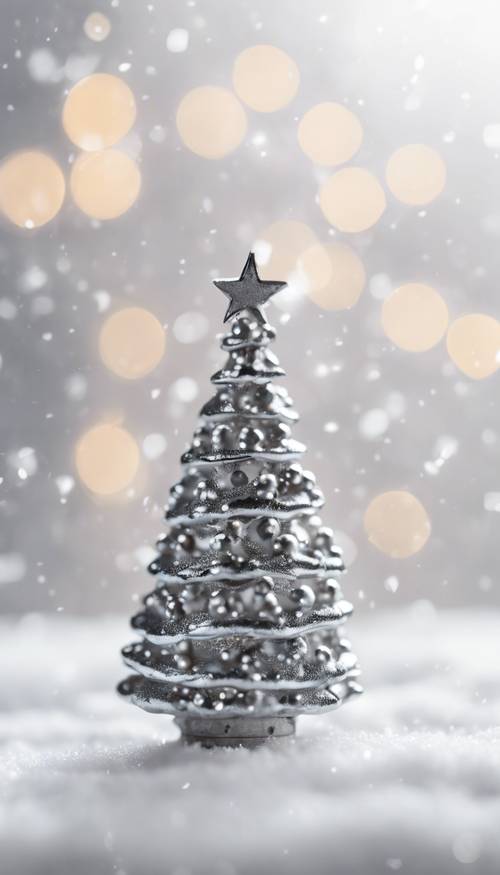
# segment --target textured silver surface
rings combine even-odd
[[[176,718],[176,722],[180,727],[184,740],[188,743],[200,743],[205,746],[259,746],[275,738],[287,737],[295,734],[295,719],[287,717],[277,718],[237,718],[232,720],[205,718]]]
[[[204,736],[198,728],[206,720],[209,737],[256,738],[288,734],[294,715],[330,710],[360,691],[358,663],[342,628],[353,607],[344,598],[337,579],[344,569],[341,551],[317,514],[324,501],[313,474],[298,462],[306,448],[291,437],[291,399],[270,381],[283,373],[275,356],[266,349],[276,334],[260,310],[270,293],[250,256],[243,272],[244,281],[226,281],[224,291],[238,285],[238,309],[221,346],[229,362],[211,378],[213,383],[224,386],[203,408],[190,448],[183,454],[181,479],[172,488],[166,515],[169,530],[157,540],[158,555],[149,567],[157,587],[143,599],[144,605],[131,622],[143,639],[122,648],[124,663],[135,672],[119,685],[119,693],[145,710],[176,715],[188,737]],[[241,310],[247,290],[249,306]]]

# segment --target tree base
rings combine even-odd
[[[294,735],[295,731],[295,718],[291,717],[258,718],[250,717],[239,717],[226,719],[207,717],[208,718],[187,717],[185,718],[176,718],[177,725],[181,728],[183,741],[188,744],[200,743],[204,747],[215,747],[219,746],[228,747],[257,747],[273,739]]]

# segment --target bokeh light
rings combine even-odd
[[[176,340],[183,344],[190,344],[199,342],[209,331],[210,324],[208,319],[204,313],[197,311],[186,311],[178,316],[173,325],[173,333]]]
[[[386,168],[386,180],[389,188],[396,198],[406,204],[413,205],[424,205],[429,203],[437,197],[443,190],[446,180],[446,165],[437,151],[430,147],[422,144],[408,144],[395,151],[388,161]]]
[[[109,20],[103,13],[95,11],[89,14],[85,20],[84,25],[84,32],[88,38],[95,42],[102,42],[108,37],[111,30],[111,25]]]
[[[145,457],[149,460],[155,460],[161,456],[165,451],[167,447],[167,441],[164,435],[160,433],[151,433],[143,439],[142,446],[142,450]]]
[[[122,378],[131,380],[141,378],[155,368],[162,358],[165,350],[165,332],[157,318],[148,310],[138,307],[130,307],[115,312],[105,321],[100,331],[99,342],[100,355],[105,365],[113,372]]]
[[[299,267],[307,279],[306,290],[309,297],[320,307],[327,310],[339,310],[348,309],[356,304],[364,288],[366,279],[365,271],[361,260],[351,247],[338,241],[324,245],[317,243],[308,248],[301,256],[299,260]]]
[[[79,477],[86,487],[96,494],[103,496],[110,496],[120,492],[130,485],[138,470],[140,455],[138,446],[132,436],[123,428],[117,425],[104,423],[95,426],[82,435],[76,446],[75,461]]]
[[[483,379],[495,373],[500,363],[500,322],[488,315],[482,314],[469,314],[455,320],[450,326],[447,336],[447,346],[450,357],[458,368],[468,376],[474,379]]]
[[[136,163],[124,153],[116,149],[110,149],[100,152],[82,153],[73,165],[70,180],[71,193],[77,206],[90,217],[103,220],[116,218],[128,210],[138,197],[141,185],[141,175]]]
[[[246,134],[247,122],[245,111],[233,93],[225,88],[209,86],[202,86],[189,91],[182,99],[177,109],[176,122],[179,135],[186,146],[194,153],[204,158],[214,160],[222,158],[238,147]]]
[[[235,61],[233,69],[233,86],[239,98],[254,110],[261,112],[273,112],[287,105],[294,97],[298,90],[300,79],[299,70],[294,60],[284,51],[274,46],[264,44],[250,47],[239,54]]]
[[[189,403],[197,397],[199,392],[199,388],[197,382],[190,377],[181,377],[175,381],[173,385],[170,388],[170,392],[174,398],[184,403]]]
[[[386,205],[386,200],[384,192],[377,178],[369,171],[360,167],[347,167],[338,171],[327,180],[320,190],[320,205],[326,219],[339,230],[353,233],[366,230],[374,225],[384,212]]]
[[[36,228],[44,225],[56,216],[62,205],[65,193],[65,182],[63,174],[57,163],[48,155],[41,151],[19,151],[6,158],[0,166],[0,210],[14,224],[22,228]]]
[[[286,281],[298,270],[300,257],[317,241],[314,231],[303,222],[294,220],[279,220],[261,231],[254,242],[254,248],[260,276],[264,279]]]
[[[324,102],[313,107],[303,116],[298,129],[298,137],[299,145],[307,156],[314,162],[321,165],[334,166],[349,160],[359,150],[363,137],[363,130],[360,122],[355,114],[340,104],[332,102]]]
[[[183,28],[173,28],[167,35],[166,44],[167,50],[175,54],[185,52],[189,44],[189,31]]]
[[[134,96],[128,85],[120,78],[111,74],[97,73],[84,78],[73,87],[66,98],[63,110],[63,124],[65,132],[74,144],[86,151],[98,151],[113,145],[125,136],[132,126],[136,117],[136,106]]]
[[[448,309],[446,303],[437,291],[429,285],[420,283],[408,283],[399,287],[388,297],[384,300],[382,308],[382,326],[387,337],[397,346],[404,350],[414,352],[420,352],[428,350],[437,344],[445,334],[448,324]]]
[[[422,549],[428,540],[431,530],[430,520],[425,509],[421,503],[412,493],[405,491],[389,491],[378,495],[371,501],[364,515],[364,527],[369,540],[377,549],[393,558],[406,558],[416,553]]]

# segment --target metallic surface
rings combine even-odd
[[[230,719],[210,718],[195,718],[176,718],[176,722],[181,729],[183,738],[186,743],[200,743],[204,746],[244,746],[251,747],[258,746],[276,738],[288,737],[295,734],[295,718],[288,717],[260,718],[247,717]]]
[[[362,689],[357,680],[360,669],[343,626],[350,612],[336,578],[344,571],[342,556],[331,529],[323,525],[316,509],[324,503],[314,475],[297,461],[307,449],[291,438],[291,426],[275,407],[276,394],[268,389],[274,379],[284,374],[275,355],[267,349],[276,334],[260,310],[269,293],[250,254],[242,274],[245,279],[238,293],[238,307],[221,346],[229,357],[222,369],[212,376],[212,383],[225,386],[204,407],[189,450],[183,455],[181,477],[170,489],[172,499],[166,511],[167,531],[157,542],[158,554],[148,568],[157,585],[143,600],[144,608],[132,618],[132,626],[143,638],[121,649],[125,664],[136,673],[121,681],[117,691],[130,702],[151,712],[169,713],[183,720],[216,720],[216,732],[238,738],[283,734],[287,717],[335,708]],[[243,517],[227,491],[229,483],[237,489],[246,483],[251,500]],[[280,519],[274,515],[277,495],[286,496],[286,511]],[[180,498],[188,502],[180,520],[171,512]],[[259,475],[249,477],[248,461],[262,466]],[[207,507],[207,466],[211,477],[211,507]],[[253,719],[272,720],[267,727]],[[304,490],[309,496],[309,505],[304,506]],[[198,730],[187,730],[187,734],[198,736]],[[225,285],[240,286],[239,280]]]

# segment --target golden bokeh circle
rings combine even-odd
[[[128,85],[119,77],[104,73],[95,73],[81,80],[69,92],[64,105],[62,118],[64,130],[72,142],[85,151],[99,151],[115,144],[125,136],[132,126],[136,117],[136,106],[134,96]]]
[[[341,104],[333,102],[324,102],[313,107],[302,117],[298,130],[298,138],[299,144],[304,153],[315,163],[327,166],[333,166],[349,161],[360,147],[363,137],[363,130],[360,122],[356,115]]]
[[[84,32],[88,38],[95,42],[102,42],[108,37],[111,30],[111,25],[109,20],[103,13],[95,11],[89,14],[85,20],[84,25]]]
[[[189,91],[182,99],[177,109],[176,123],[179,134],[185,145],[194,153],[204,158],[214,160],[222,158],[238,147],[246,134],[247,120],[245,111],[232,92],[224,88],[211,86],[202,86]]]
[[[369,540],[377,549],[393,558],[406,558],[413,555],[421,550],[428,540],[431,530],[431,525],[427,512],[421,503],[412,493],[405,491],[389,491],[378,495],[370,503],[364,515],[364,528]]]
[[[12,223],[22,228],[34,228],[42,226],[55,217],[61,208],[65,194],[65,180],[59,165],[48,155],[39,151],[26,150],[15,153],[5,159],[0,166],[0,210]]]
[[[456,319],[450,326],[447,336],[447,347],[449,355],[457,367],[468,376],[474,379],[482,379],[488,377],[497,371],[500,364],[500,322],[488,315],[482,314],[469,314]]]
[[[236,93],[240,99],[254,110],[267,113],[275,111],[287,105],[296,95],[300,81],[300,74],[296,63],[286,52],[272,45],[262,44],[248,47],[238,55],[233,66],[233,85]]]
[[[261,231],[254,242],[259,274],[262,279],[271,280],[285,281],[297,270],[300,258],[316,241],[316,236],[313,230],[305,223],[295,220],[278,220]]]
[[[99,351],[104,364],[114,373],[123,378],[131,380],[143,377],[155,368],[163,357],[165,349],[165,332],[157,318],[148,310],[138,307],[129,307],[118,311],[109,316],[102,326],[99,337]]]
[[[397,199],[406,204],[413,205],[424,205],[430,203],[442,192],[446,182],[446,166],[442,158],[436,150],[424,144],[408,144],[395,151],[389,159],[386,168],[386,179],[388,187]]]
[[[404,350],[414,352],[422,352],[430,349],[438,343],[445,334],[448,324],[449,317],[447,305],[439,293],[429,285],[421,283],[407,283],[398,288],[384,300],[382,308],[382,326],[386,335],[395,345]]]
[[[377,222],[385,210],[386,204],[385,194],[377,178],[369,171],[360,167],[347,167],[338,171],[329,178],[321,188],[319,196],[321,209],[328,222],[340,230],[353,233],[367,230]]]
[[[362,261],[350,246],[339,242],[323,244],[315,243],[304,252],[299,260],[299,266],[306,279],[306,288],[308,296],[320,307],[327,310],[340,310],[349,309],[356,304],[365,286],[366,276]]]
[[[136,474],[139,466],[140,454],[137,444],[129,432],[117,425],[111,424],[100,424],[93,427],[81,436],[76,446],[75,457],[75,462],[79,477],[86,487],[96,494],[103,496],[109,496],[120,492],[130,485]]]
[[[113,219],[121,215],[131,207],[137,198],[141,187],[141,175],[137,164],[124,153],[116,149],[110,149],[100,152],[82,153],[74,163],[70,178],[70,187],[73,198],[77,206],[90,217],[101,220]]]

